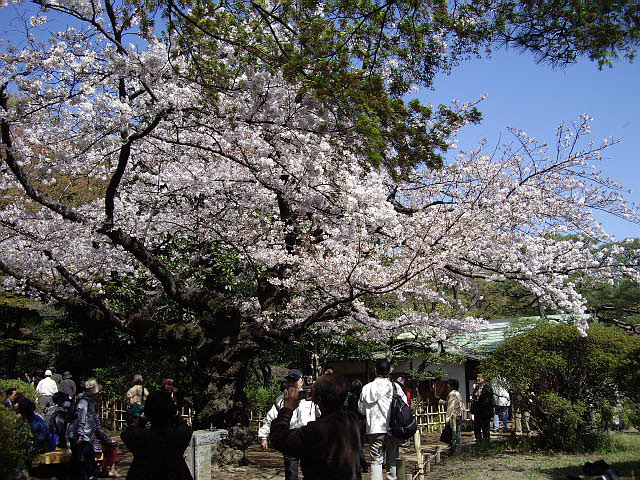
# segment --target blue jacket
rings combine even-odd
[[[49,446],[50,438],[49,431],[46,422],[43,418],[36,414],[35,414],[27,420],[31,431],[33,435],[34,444],[36,451],[41,452],[49,450]]]
[[[81,439],[88,442],[91,441],[96,429],[96,418],[97,420],[95,399],[83,393],[81,393],[76,397],[77,401],[75,408],[75,418],[69,427],[68,432],[69,439],[75,441]]]

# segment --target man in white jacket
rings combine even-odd
[[[371,480],[383,480],[382,465],[386,454],[387,480],[396,480],[396,463],[399,453],[400,440],[387,433],[389,424],[391,403],[394,391],[393,384],[389,378],[390,368],[390,362],[385,359],[376,361],[376,372],[377,378],[363,387],[358,406],[360,411],[366,418],[366,431],[370,443],[371,469]],[[406,404],[407,399],[401,386],[395,382],[395,390]]]
[[[299,428],[314,420],[320,416],[320,411],[318,406],[309,400],[300,400],[298,407],[294,410],[289,427],[291,429]],[[263,424],[258,431],[258,435],[263,449],[268,449],[268,439],[272,421],[277,417],[280,410],[283,406],[284,399],[284,395],[280,395],[275,401],[273,405],[263,420]],[[298,480],[299,459],[288,455],[283,454],[285,470],[285,480]],[[303,380],[301,371],[297,369],[291,369],[285,378],[287,388],[294,386],[299,390],[302,390]]]
[[[52,378],[52,370],[47,369],[45,373],[45,378],[40,381],[36,387],[36,390],[39,395],[39,407],[42,412],[45,408],[53,404],[53,395],[58,392],[58,388],[56,382]]]

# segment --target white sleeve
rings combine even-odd
[[[266,415],[263,420],[263,425],[259,428],[258,433],[258,438],[265,439],[269,437],[270,430],[270,426],[272,422],[278,415],[279,411],[276,405],[280,399],[280,396],[273,405]]]
[[[404,402],[405,403],[408,405],[408,401],[403,389],[402,386],[395,382],[394,383],[396,387],[395,391],[397,392]]]
[[[363,397],[364,389],[363,392],[362,391],[358,401],[358,409],[360,413],[364,415],[366,412],[365,402],[363,401]]]

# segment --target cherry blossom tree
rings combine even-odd
[[[595,255],[579,241],[557,240],[558,233],[577,232],[589,238],[608,238],[591,215],[596,208],[637,221],[636,212],[625,203],[618,185],[600,175],[594,165],[610,142],[587,143],[589,117],[558,128],[556,141],[549,145],[512,129],[512,142],[491,150],[485,143],[436,169],[414,166],[400,178],[385,168],[373,168],[362,159],[360,133],[347,129],[316,97],[272,72],[241,62],[233,45],[221,45],[215,59],[229,76],[216,88],[191,76],[193,58],[136,26],[136,17],[110,3],[54,2],[30,23],[35,28],[46,23],[46,11],[74,16],[75,25],[44,39],[31,33],[20,42],[3,45],[0,64],[2,159],[0,175],[0,266],[4,288],[27,293],[84,314],[89,322],[106,322],[139,338],[168,338],[191,342],[196,351],[199,422],[234,429],[246,424],[242,389],[249,361],[269,345],[287,342],[313,326],[329,329],[357,328],[372,339],[410,330],[436,339],[455,331],[473,331],[481,320],[468,316],[463,305],[449,295],[450,288],[472,289],[476,278],[518,281],[556,310],[582,313],[585,302],[569,279],[576,270],[609,279],[620,270],[614,252]],[[374,298],[392,298],[407,311],[391,318],[376,314],[370,303]],[[114,286],[137,285],[136,301],[124,305]],[[411,309],[416,299],[447,308]],[[451,107],[462,113],[473,105],[455,105]],[[171,305],[169,316],[157,306]]]

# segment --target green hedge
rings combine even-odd
[[[11,379],[6,380],[0,380],[0,393],[4,400],[4,394],[8,388],[16,388],[18,392],[29,398],[35,402],[38,396],[36,390],[32,384],[23,382],[19,380]]]
[[[0,406],[0,480],[15,479],[17,473],[26,468],[30,455],[28,452],[32,444],[32,436],[28,424],[24,421],[13,411],[7,408]]]
[[[637,389],[632,380],[637,373],[629,368],[637,361],[632,353],[637,352],[640,340],[609,328],[595,327],[589,328],[587,336],[582,336],[574,325],[561,325],[535,328],[508,339],[489,357],[484,361],[482,367],[488,378],[503,378],[511,395],[511,403],[529,411],[540,432],[542,440],[551,448],[566,450],[583,450],[599,443],[597,436],[602,433],[602,426],[610,424],[616,406],[622,397]]]

